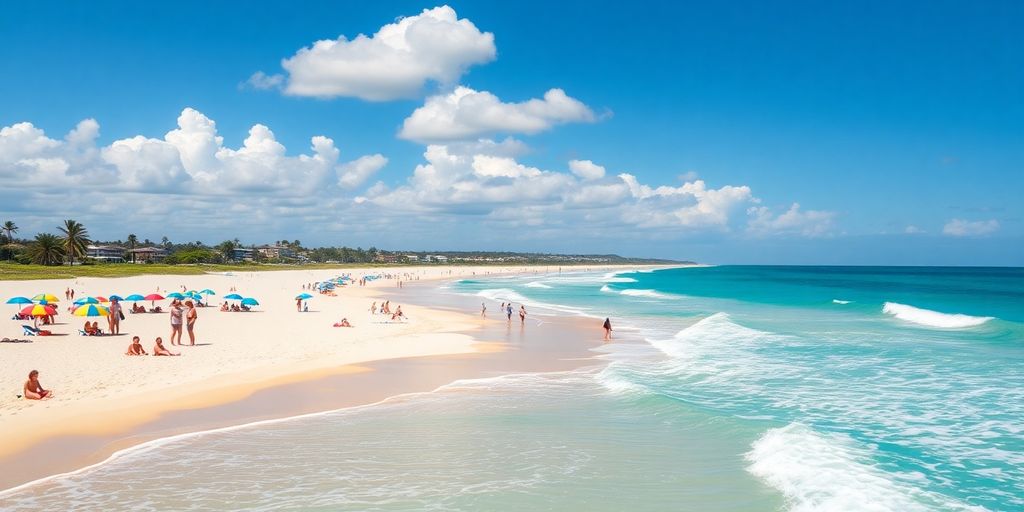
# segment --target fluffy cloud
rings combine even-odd
[[[281,88],[284,83],[284,76],[280,74],[268,75],[261,71],[257,71],[250,76],[239,88],[244,88],[246,87],[258,90],[268,90]]]
[[[998,230],[1000,226],[998,221],[994,219],[979,221],[971,221],[955,218],[946,223],[943,228],[943,234],[949,236],[961,237],[968,236],[982,236],[991,234]]]
[[[835,212],[811,210],[803,211],[798,203],[793,203],[788,210],[777,215],[773,214],[768,207],[753,207],[748,210],[750,218],[748,230],[758,235],[793,234],[811,237],[825,236],[832,232],[835,215]]]
[[[379,153],[377,154],[363,156],[353,161],[342,165],[339,170],[339,185],[347,189],[355,188],[365,183],[367,179],[381,169],[388,163],[388,159]]]
[[[530,226],[532,231],[547,230],[567,234],[583,226],[629,234],[640,232],[686,233],[744,231],[765,234],[769,232],[814,236],[825,234],[831,227],[833,213],[801,210],[798,205],[779,215],[755,206],[760,202],[749,187],[728,185],[713,189],[700,179],[677,186],[645,184],[628,172],[607,178],[602,167],[585,160],[575,160],[569,163],[570,172],[557,172],[526,165],[509,156],[459,151],[467,146],[429,145],[424,153],[425,163],[419,165],[406,183],[393,189],[380,183],[357,200],[360,205],[373,205],[397,212],[414,212],[422,218],[438,215],[476,216],[489,225],[507,228],[513,225]],[[474,149],[486,149],[488,145],[477,145]]]
[[[336,182],[339,175],[348,186],[357,186],[387,161],[382,155],[374,155],[343,164],[338,162],[340,153],[331,139],[321,136],[312,137],[310,154],[290,156],[269,128],[260,124],[253,125],[240,148],[225,147],[214,121],[197,110],[185,108],[177,119],[177,127],[160,138],[137,136],[116,140],[104,147],[98,147],[99,124],[93,119],[82,120],[62,141],[47,137],[43,131],[30,123],[20,123],[0,129],[0,182],[5,186],[99,188],[109,192],[176,193],[200,196],[218,196],[246,192],[264,192],[270,197],[296,197],[327,189]]]
[[[372,37],[361,34],[350,40],[343,35],[334,40],[321,40],[301,49],[293,56],[281,61],[288,77],[258,73],[249,78],[249,85],[259,88],[275,87],[284,82],[284,94],[325,98],[336,97],[355,97],[372,101],[382,101],[417,96],[429,80],[443,84],[454,84],[471,66],[492,61],[497,56],[493,33],[482,32],[468,19],[460,18],[450,6],[440,6],[383,26]]]
[[[583,179],[590,180],[595,180],[604,177],[605,173],[605,167],[596,164],[589,160],[571,160],[569,163],[569,168],[573,174]]]
[[[593,122],[596,118],[592,110],[580,101],[568,96],[562,89],[551,89],[545,93],[543,99],[534,98],[520,103],[505,103],[489,92],[477,91],[467,87],[459,87],[450,93],[430,97],[405,120],[399,134],[401,138],[427,143],[471,139],[498,133],[532,134],[547,130],[558,124],[574,122]]]

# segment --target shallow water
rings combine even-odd
[[[622,341],[606,346],[600,364],[580,370],[460,381],[433,392],[402,396],[380,404],[146,444],[96,468],[36,485],[0,499],[5,510],[86,509],[504,510],[894,510],[1022,510],[1024,501],[1024,270],[980,269],[713,267],[616,274],[570,273],[542,276],[464,280],[447,287],[451,302],[474,307],[510,300],[528,305],[528,326],[544,323],[544,315],[592,315],[596,326],[609,315]]]

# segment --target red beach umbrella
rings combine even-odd
[[[166,299],[162,296],[158,294],[150,294],[146,296],[145,295],[144,300],[154,301],[158,300],[162,300]]]
[[[20,313],[21,315],[28,316],[42,317],[47,316],[54,316],[57,314],[56,310],[53,306],[36,304],[25,307]]]

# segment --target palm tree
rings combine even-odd
[[[88,232],[82,224],[76,221],[68,219],[64,221],[64,226],[57,228],[62,232],[64,244],[65,254],[69,259],[69,264],[73,265],[76,256],[83,258],[86,253],[86,248],[90,243]]]
[[[134,234],[130,234],[127,239],[127,243],[132,263],[135,263],[135,255],[134,250],[137,246],[138,242],[138,237]]]
[[[1,229],[6,233],[6,237],[9,245],[14,243],[13,234],[18,232],[19,229],[13,221],[6,221],[3,225]],[[9,252],[9,260],[11,259],[13,254],[13,250]]]
[[[28,254],[34,263],[42,265],[58,265],[62,263],[65,251],[62,240],[55,235],[47,233],[40,233],[35,237],[35,241],[29,245]]]

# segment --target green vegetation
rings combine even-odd
[[[69,265],[73,266],[77,256],[81,260],[85,258],[87,246],[91,243],[88,237],[88,232],[82,224],[74,220],[69,219],[64,221],[64,226],[58,228],[63,235],[65,256],[68,258]]]

